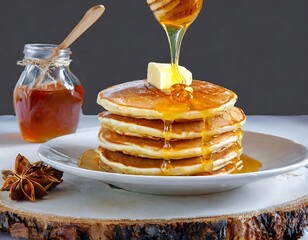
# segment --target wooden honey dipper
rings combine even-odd
[[[167,12],[168,13],[177,7],[181,2],[180,0],[147,0],[147,2],[149,5],[151,10],[154,14],[156,18],[160,18],[164,16]]]
[[[179,27],[185,27],[185,25],[190,25],[194,21],[198,14],[201,8],[203,0],[151,0],[147,0],[148,5],[156,18],[161,24],[168,23],[173,25],[177,25]]]

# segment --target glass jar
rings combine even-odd
[[[26,66],[20,77],[15,87],[13,97],[14,107],[21,135],[24,139],[30,142],[43,142],[58,136],[75,132],[77,127],[82,106],[84,91],[78,79],[69,69],[71,50],[68,48],[59,50],[57,58],[48,59],[54,51],[57,45],[47,44],[26,44],[24,48],[24,59],[18,62],[19,65]]]

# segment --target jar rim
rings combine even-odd
[[[27,56],[34,58],[45,58],[52,54],[54,49],[58,47],[58,45],[54,44],[25,44],[23,53]],[[68,56],[72,53],[70,48],[65,48],[60,50],[59,50],[57,59],[58,58],[63,58],[70,57]]]

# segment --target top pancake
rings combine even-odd
[[[138,80],[113,86],[102,91],[98,94],[97,103],[110,112],[124,116],[139,118],[168,120],[172,121],[180,119],[201,119],[207,116],[215,115],[216,113],[234,105],[237,99],[237,97],[235,93],[225,88],[208,82],[193,80],[191,86],[193,89],[193,98],[186,102],[175,102],[167,95],[158,89],[148,84],[146,80]]]

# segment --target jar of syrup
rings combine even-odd
[[[24,59],[18,62],[19,65],[26,66],[20,77],[15,87],[13,97],[14,107],[21,135],[24,139],[30,142],[43,142],[58,136],[75,132],[77,127],[82,106],[84,91],[78,79],[69,69],[71,50],[68,48],[60,50],[55,58],[49,59],[57,46],[50,44],[26,44],[24,48]]]

